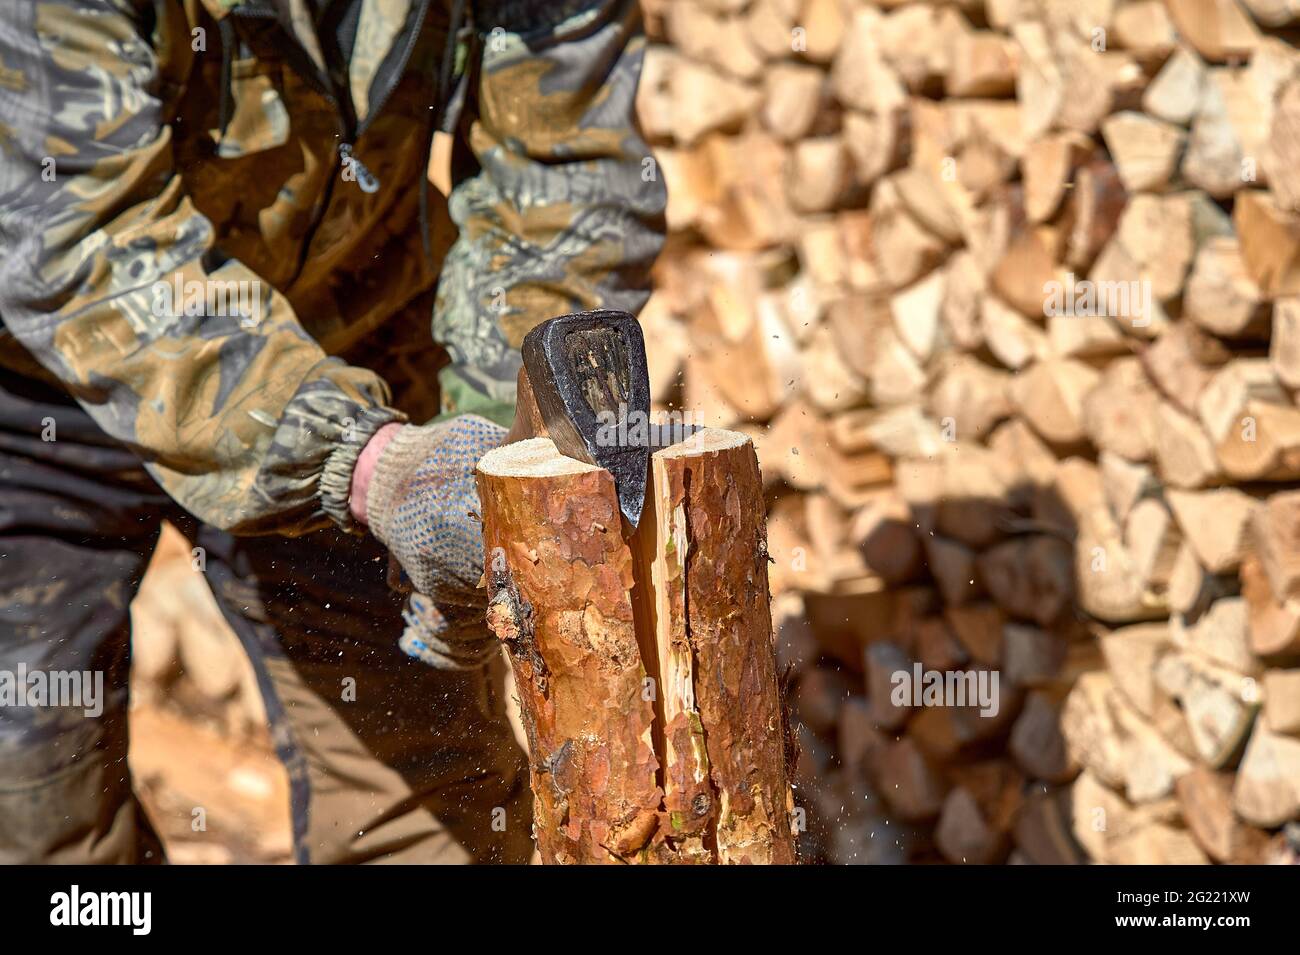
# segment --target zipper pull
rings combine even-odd
[[[353,156],[353,145],[349,143],[340,143],[338,149],[344,177],[349,179],[349,172],[353,179],[364,193],[371,194],[377,192],[380,186],[380,182],[358,157]]]

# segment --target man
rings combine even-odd
[[[162,851],[133,795],[125,759],[130,604],[165,517],[186,532],[222,610],[254,660],[290,785],[297,861],[526,861],[530,850],[526,766],[510,735],[486,662],[500,657],[482,623],[481,542],[471,468],[511,421],[520,340],[530,327],[551,315],[603,305],[636,311],[660,240],[664,195],[631,115],[643,44],[635,0],[16,0],[0,7],[0,673],[102,671],[103,715],[55,706],[0,706],[0,861],[158,862]],[[435,126],[451,134],[449,199],[424,187]],[[390,558],[413,591],[405,608],[387,585]]]

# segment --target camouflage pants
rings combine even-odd
[[[404,656],[396,647],[401,627],[399,601],[385,586],[386,556],[376,543],[325,530],[302,538],[236,538],[197,524],[160,492],[130,452],[106,437],[78,406],[44,386],[0,372],[0,674],[88,670],[103,673],[103,713],[49,705],[0,705],[0,862],[161,862],[160,844],[133,793],[126,756],[130,626],[128,610],[166,517],[205,551],[207,580],[225,616],[254,662],[278,752],[289,774],[295,854],[298,862],[526,862],[530,854],[530,800],[525,763],[504,717],[500,695],[485,673],[444,673]]]

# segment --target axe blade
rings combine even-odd
[[[636,318],[618,310],[596,310],[560,316],[543,322],[526,334],[521,354],[537,406],[551,438],[563,454],[606,469],[613,475],[621,512],[633,530],[638,526],[644,504],[649,460],[649,381],[643,334]],[[646,436],[640,441],[628,440],[638,435]]]

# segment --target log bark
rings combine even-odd
[[[647,670],[638,645],[633,606],[633,554],[619,533],[620,517],[611,473],[561,456],[549,439],[539,438],[505,446],[485,456],[478,469],[490,595],[488,624],[505,645],[512,665],[529,748],[534,805],[534,833],[543,863],[612,863],[642,858],[659,828],[661,793],[656,777],[658,762],[652,743],[653,706],[643,691]]]

